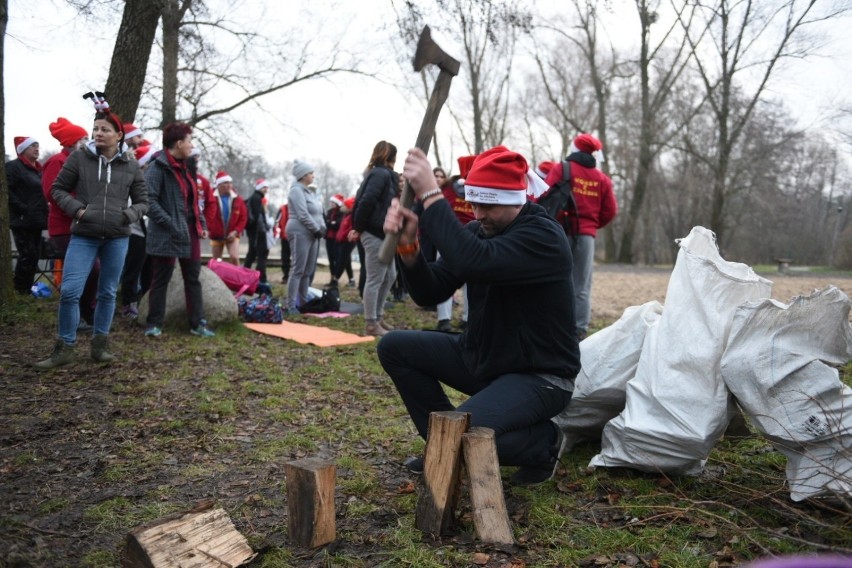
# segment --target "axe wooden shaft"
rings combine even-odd
[[[420,129],[415,146],[428,154],[438,118],[441,110],[447,99],[453,74],[445,70],[441,69],[432,92]],[[379,259],[385,264],[392,263],[400,237],[398,233],[386,233],[385,237],[379,252]],[[400,202],[403,207],[410,208],[414,200],[414,193],[408,181],[405,182],[400,198]]]

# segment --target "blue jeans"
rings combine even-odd
[[[114,314],[116,292],[126,256],[129,238],[102,239],[72,235],[65,256],[60,294],[60,302],[58,323],[59,337],[66,345],[76,344],[76,333],[80,318],[79,301],[96,258],[100,260],[100,273],[98,281],[97,301],[94,312],[93,335],[108,335]]]
[[[535,374],[508,373],[491,379],[478,379],[471,374],[472,354],[460,348],[459,335],[428,331],[392,331],[381,338],[377,349],[380,362],[393,381],[421,437],[427,438],[429,414],[434,411],[449,411],[470,412],[472,425],[494,429],[499,465],[516,466],[537,466],[550,460],[550,447],[556,440],[556,428],[550,419],[560,413],[569,403],[573,393],[558,388]],[[457,408],[453,406],[444,391],[442,383],[471,397]]]

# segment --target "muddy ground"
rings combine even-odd
[[[284,434],[280,422],[266,418],[259,401],[244,400],[239,415],[232,419],[230,439],[224,441],[207,435],[205,426],[223,420],[212,411],[193,416],[192,377],[185,388],[163,389],[149,408],[139,408],[122,404],[146,382],[166,375],[178,359],[194,357],[200,367],[215,362],[217,354],[196,344],[188,350],[165,351],[143,363],[130,357],[111,367],[77,363],[67,370],[37,374],[27,363],[48,354],[54,333],[54,304],[45,303],[34,308],[38,316],[0,324],[0,566],[109,566],[115,563],[124,535],[137,519],[157,518],[158,506],[214,498],[236,514],[235,522],[258,550],[284,545],[286,538],[280,527],[286,509],[280,495],[281,466],[274,462],[248,463],[243,459],[248,440],[273,439]],[[616,321],[626,307],[653,300],[664,301],[670,270],[601,265],[595,272],[593,292],[594,322]],[[808,274],[780,275],[767,275],[775,284],[773,297],[783,300],[832,284],[852,295],[852,277]],[[363,537],[356,550],[370,566],[378,533],[397,523],[389,507],[347,526],[352,520],[340,519],[339,531],[355,530]],[[394,495],[411,480],[380,444],[364,448],[389,495]],[[279,341],[260,338],[255,342],[284,373],[298,364],[293,353],[281,349]],[[131,347],[140,335],[139,329],[117,324],[114,342]],[[129,447],[151,457],[124,471]],[[388,389],[388,382],[382,376],[364,376],[364,388]],[[243,381],[261,380],[249,371],[237,371]],[[308,400],[304,404],[327,405],[336,401]],[[295,564],[314,565],[309,555]],[[138,511],[140,501],[148,503],[146,511]]]

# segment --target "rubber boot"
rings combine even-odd
[[[106,363],[115,361],[116,357],[108,351],[108,337],[105,335],[95,335],[92,340],[91,347],[91,358],[98,362]]]
[[[75,358],[75,346],[66,345],[62,340],[57,340],[53,351],[49,358],[34,363],[34,367],[45,370],[54,368],[72,363]]]

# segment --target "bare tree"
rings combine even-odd
[[[579,20],[576,25],[560,25],[546,24],[539,27],[556,33],[567,45],[550,45],[546,51],[536,49],[535,60],[540,76],[540,84],[547,100],[546,108],[552,109],[548,120],[557,132],[561,142],[560,156],[566,156],[570,142],[577,133],[594,131],[607,149],[609,99],[613,83],[620,75],[620,63],[615,50],[610,43],[607,55],[602,55],[598,37],[598,3],[591,0],[572,0],[573,7],[572,14]],[[607,260],[614,260],[616,255],[613,224],[605,229]],[[605,161],[601,167],[609,174],[608,166]],[[575,58],[569,55],[576,51],[579,56]],[[575,61],[583,61],[581,66]]]
[[[522,8],[519,0],[438,0],[435,13],[428,12],[424,6],[427,2],[412,0],[397,15],[402,37],[408,42],[418,33],[427,17],[432,18],[430,26],[457,41],[462,52],[456,55],[462,63],[463,79],[467,88],[463,97],[452,92],[448,109],[453,117],[469,153],[479,153],[489,147],[502,143],[507,135],[508,113],[512,93],[510,81],[519,34],[530,31],[531,15]],[[438,71],[429,68],[426,73],[433,74],[432,83]],[[472,125],[473,132],[471,137],[467,125]]]
[[[124,5],[123,15],[115,43],[105,90],[112,109],[126,121],[134,121],[143,90],[148,63],[160,17],[167,0],[127,0]]]
[[[678,16],[694,57],[706,95],[706,103],[711,109],[718,135],[710,153],[694,149],[699,158],[707,162],[713,171],[712,206],[709,224],[722,248],[727,243],[729,226],[727,201],[736,185],[731,175],[732,161],[737,145],[754,114],[756,105],[764,97],[771,78],[784,59],[805,57],[820,46],[816,38],[804,35],[807,28],[837,17],[848,11],[848,7],[830,7],[820,13],[817,9],[818,0],[796,1],[716,0],[712,2],[688,2]],[[693,18],[702,21],[702,26],[693,25]]]
[[[639,102],[641,111],[638,138],[638,166],[627,211],[622,213],[621,225],[622,231],[618,254],[618,261],[628,263],[633,262],[635,234],[642,214],[646,195],[649,189],[649,181],[655,157],[661,148],[661,141],[670,138],[671,132],[665,134],[660,131],[660,127],[671,129],[672,124],[658,118],[673,88],[686,67],[688,58],[684,48],[685,44],[674,36],[675,24],[663,31],[661,38],[656,44],[651,39],[652,26],[659,21],[658,11],[660,2],[656,0],[635,0],[640,22],[640,52],[637,64],[640,80]],[[655,65],[671,42],[673,48],[665,65]],[[688,20],[680,20],[685,28],[689,28]],[[651,76],[656,70],[656,78]]]
[[[12,275],[12,260],[10,230],[10,217],[8,203],[9,193],[5,170],[5,159],[0,164],[0,266],[5,267],[0,273],[0,306],[9,306],[13,301],[14,295]],[[0,38],[5,39],[8,20],[8,0],[0,0]],[[0,73],[0,131],[5,132],[5,92],[4,77]],[[3,68],[5,40],[0,45],[0,68]],[[5,141],[0,139],[0,154],[5,155]]]

